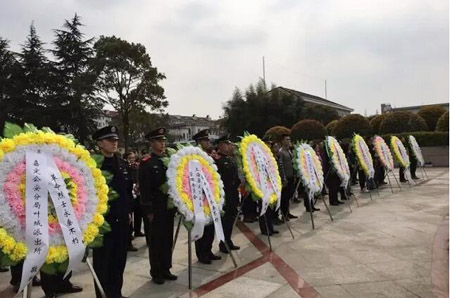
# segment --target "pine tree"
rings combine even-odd
[[[91,67],[91,63],[93,55],[93,49],[92,47],[93,39],[85,39],[83,34],[80,30],[82,24],[79,16],[76,14],[70,21],[66,20],[62,29],[54,30],[56,37],[53,43],[56,48],[52,51],[56,59],[56,70],[58,81],[56,89],[55,100],[59,102],[59,110],[55,111],[61,116],[58,120],[58,125],[76,136],[80,142],[84,143],[88,137],[96,128],[94,120],[96,116],[100,114],[103,106],[101,99],[95,97],[95,84],[97,76]]]

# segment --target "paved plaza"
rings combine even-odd
[[[348,204],[330,208],[335,221],[331,221],[322,202],[315,205],[322,210],[314,213],[315,230],[312,230],[309,214],[304,212],[303,203],[293,205],[291,212],[301,217],[289,222],[296,239],[292,238],[286,226],[277,226],[281,233],[270,238],[274,252],[270,251],[267,237],[260,234],[258,223],[248,224],[238,223],[233,235],[234,243],[242,248],[235,253],[239,268],[235,270],[230,258],[221,253],[223,259],[208,266],[198,263],[193,250],[193,291],[188,291],[188,251],[186,230],[182,227],[174,253],[172,272],[178,275],[178,280],[158,286],[152,283],[149,276],[148,252],[143,238],[134,239],[134,243],[140,250],[129,254],[124,280],[123,294],[132,298],[151,297],[244,297],[248,298],[271,297],[277,298],[292,297],[354,298],[389,297],[448,297],[448,233],[449,175],[448,168],[427,168],[429,181],[421,179],[417,185],[401,184],[402,191],[394,184],[393,195],[388,185],[382,187],[379,192],[373,191],[371,200],[369,193],[360,193],[356,185],[353,191],[358,198],[360,208],[352,201],[352,213]],[[85,265],[73,275],[72,282],[83,287],[84,291],[78,294],[63,295],[68,298],[80,298],[95,297],[91,274]],[[0,291],[7,287],[10,273],[0,273]],[[43,291],[38,287],[34,287],[32,297],[43,297]],[[0,297],[11,297],[9,288],[0,293]],[[219,251],[216,242],[213,249]]]

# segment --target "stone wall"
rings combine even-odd
[[[430,162],[431,163],[433,167],[448,167],[449,165],[449,147],[447,146],[443,146],[439,147],[421,147],[422,153],[424,157],[427,166]]]

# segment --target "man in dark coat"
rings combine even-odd
[[[173,275],[170,271],[172,264],[172,257],[173,235],[175,210],[172,208],[168,208],[168,194],[163,191],[162,187],[167,181],[166,173],[167,169],[162,160],[166,153],[166,145],[165,128],[158,128],[148,133],[146,137],[150,142],[150,146],[151,154],[142,159],[138,174],[139,186],[144,217],[144,227],[147,245],[149,250],[149,257],[151,269],[150,274],[154,283],[159,284],[163,284],[167,280],[176,280],[177,276]]]
[[[222,257],[212,254],[212,246],[214,239],[214,224],[210,224],[205,226],[203,236],[195,242],[196,254],[198,259],[200,263],[207,264],[211,264],[213,260],[220,260]],[[209,129],[205,129],[200,131],[196,134],[193,137],[199,147],[214,159],[217,159],[217,153],[212,149],[209,134],[210,133]]]
[[[237,250],[241,247],[234,245],[231,239],[233,224],[238,213],[239,197],[238,189],[240,184],[240,181],[236,162],[232,156],[234,146],[229,139],[229,134],[221,137],[217,140],[218,152],[218,156],[216,160],[216,164],[220,175],[224,185],[225,198],[223,222],[223,228],[225,240],[231,250]],[[222,241],[219,246],[221,252],[228,253],[228,251],[224,243]]]
[[[110,173],[114,176],[108,186],[117,192],[118,196],[115,200],[109,202],[109,213],[104,217],[111,227],[111,232],[105,234],[103,240],[103,246],[98,248],[93,249],[93,267],[106,294],[107,298],[122,298],[123,275],[126,263],[127,253],[127,249],[129,242],[129,236],[131,204],[131,199],[128,195],[128,189],[130,181],[127,171],[126,172],[127,165],[125,161],[116,155],[118,148],[118,129],[114,126],[107,126],[94,133],[92,138],[96,140],[101,153],[104,157],[101,169]],[[96,293],[97,297],[101,297],[99,289],[96,286]]]

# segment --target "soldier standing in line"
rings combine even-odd
[[[292,219],[298,218],[298,216],[294,216],[289,212],[289,208],[290,200],[293,195],[295,191],[295,180],[293,162],[293,155],[290,149],[292,145],[290,137],[287,133],[282,136],[281,143],[282,147],[280,151],[280,156],[283,166],[286,177],[287,182],[285,186],[283,186],[281,194],[281,204],[280,209],[283,214],[285,219],[288,221]]]
[[[131,209],[131,200],[128,196],[129,177],[126,171],[127,166],[126,162],[117,156],[118,146],[118,129],[114,126],[107,126],[99,130],[93,134],[92,138],[96,140],[101,153],[104,157],[101,169],[110,172],[113,176],[112,180],[108,186],[117,192],[118,198],[109,202],[109,213],[104,217],[111,227],[111,232],[105,234],[103,240],[103,246],[98,248],[93,249],[93,267],[105,292],[107,298],[122,298],[123,275],[126,263],[127,253],[127,249],[129,242],[129,230],[131,219],[130,215]],[[99,290],[96,286],[96,293],[97,297],[102,297]]]
[[[214,225],[210,224],[205,226],[203,236],[199,240],[195,241],[196,254],[198,259],[200,263],[207,264],[211,264],[213,260],[220,260],[222,257],[212,254],[212,246],[214,239]],[[193,136],[193,141],[194,139],[199,147],[214,159],[217,159],[217,153],[212,149],[209,134],[210,133],[209,129],[203,129]]]
[[[149,250],[150,269],[150,273],[152,280],[155,284],[164,284],[166,280],[176,280],[177,276],[173,275],[170,271],[172,264],[172,252],[173,240],[174,218],[175,212],[174,208],[168,208],[168,194],[164,192],[161,188],[167,181],[166,173],[167,169],[162,160],[166,153],[166,145],[165,128],[158,128],[148,133],[146,137],[150,142],[150,146],[151,154],[142,159],[139,169],[138,176],[141,199],[144,217],[144,227],[147,245]]]
[[[221,137],[217,140],[218,152],[218,156],[216,160],[216,164],[220,175],[224,185],[225,199],[223,222],[224,235],[226,243],[231,250],[240,250],[239,246],[234,245],[231,239],[233,224],[238,213],[239,197],[239,192],[238,190],[240,182],[237,165],[232,155],[234,148],[234,146],[229,139],[229,134]],[[221,252],[228,254],[227,246],[221,241],[219,248]]]

